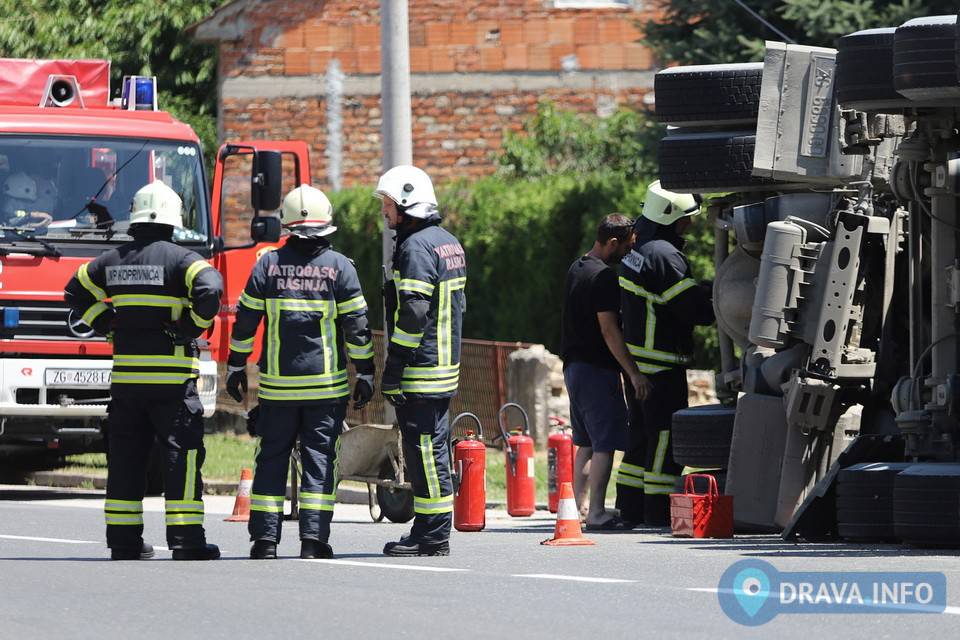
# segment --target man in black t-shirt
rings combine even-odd
[[[606,512],[604,502],[615,450],[626,448],[627,416],[620,370],[626,373],[636,397],[641,400],[647,395],[649,383],[627,351],[620,325],[620,295],[617,272],[610,266],[619,263],[629,250],[633,241],[632,220],[614,213],[605,217],[598,228],[596,242],[591,250],[572,264],[566,277],[562,323],[562,359],[564,363],[564,378],[570,400],[574,444],[578,446],[574,468],[574,489],[579,507],[584,503],[589,481],[590,499],[586,520],[586,530],[615,530],[625,528],[624,523]],[[587,463],[590,471],[585,473]]]

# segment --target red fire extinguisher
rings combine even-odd
[[[560,488],[564,482],[573,483],[573,475],[574,447],[572,437],[566,429],[566,421],[553,415],[550,420],[555,429],[549,434],[548,441],[547,457],[548,463],[548,506],[551,513],[556,513],[558,509]]]
[[[533,440],[529,435],[529,419],[524,409],[516,403],[506,403],[498,412],[498,423],[505,446],[506,462],[507,508],[508,514],[515,517],[532,515],[535,510],[535,486],[534,445]],[[511,407],[519,410],[523,418],[523,427],[511,430],[508,437],[504,423],[504,415],[506,410]]]
[[[457,441],[454,446],[454,510],[453,525],[459,531],[480,531],[484,529],[486,500],[485,483],[486,447],[483,440],[482,423],[474,413],[465,412],[456,416],[451,424],[451,430],[462,418],[469,418],[476,422],[478,430],[476,435],[472,430],[467,431],[465,439]]]

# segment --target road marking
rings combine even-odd
[[[445,572],[465,572],[470,570],[458,568],[439,567],[431,566],[398,564],[329,559],[297,559],[306,562],[312,562],[338,565],[393,569],[444,573]]]
[[[596,583],[633,583],[638,581],[626,579],[606,578],[579,576],[562,575],[558,574],[511,574],[511,577],[539,579],[547,579],[573,581]]]
[[[714,593],[719,593],[719,588],[686,588],[685,590],[693,592]],[[946,606],[942,613],[953,615],[960,615],[960,607],[956,606]],[[731,593],[735,593],[735,590],[727,590]],[[882,609],[884,605],[876,605]]]
[[[72,544],[99,544],[99,541],[91,541],[41,537],[22,536],[12,535],[0,535],[0,538],[6,539],[31,541],[46,542]]]

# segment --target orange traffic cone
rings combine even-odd
[[[253,475],[251,469],[247,468],[242,469],[232,516],[225,519],[228,522],[245,522],[249,521],[250,513],[250,499]]]
[[[573,493],[572,484],[568,482],[564,482],[561,487],[559,499],[555,532],[554,538],[540,542],[544,545],[559,546],[580,546],[595,545],[593,541],[583,537],[580,525],[579,515]]]

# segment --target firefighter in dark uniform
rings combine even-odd
[[[253,543],[250,554],[253,559],[275,559],[280,538],[290,453],[299,438],[302,473],[299,491],[301,558],[331,558],[334,554],[328,542],[336,497],[338,444],[350,395],[346,356],[353,361],[357,374],[354,392],[355,408],[362,408],[373,395],[375,365],[372,338],[366,316],[367,306],[355,267],[348,258],[334,250],[327,236],[335,232],[330,201],[322,191],[306,184],[290,191],[282,203],[282,223],[291,235],[281,248],[264,254],[256,264],[239,301],[229,350],[227,390],[239,403],[247,389],[246,361],[254,348],[255,335],[262,319],[265,325],[259,369],[259,407],[255,433],[261,437],[252,491],[249,531]]]
[[[465,310],[466,263],[463,248],[455,237],[441,227],[436,198],[431,180],[425,172],[413,166],[403,165],[392,168],[381,177],[376,190],[388,226],[397,232],[393,262],[393,278],[387,283],[386,306],[389,338],[388,353],[382,381],[382,393],[396,408],[407,472],[413,488],[415,517],[410,533],[399,541],[385,544],[384,554],[394,556],[421,556],[448,555],[453,503],[453,493],[449,454],[450,425],[448,412],[450,400],[457,390],[459,379],[462,315]]]
[[[693,348],[693,329],[695,325],[710,325],[714,320],[711,289],[693,280],[689,263],[682,252],[684,245],[683,235],[690,225],[690,217],[700,212],[700,200],[693,195],[673,193],[662,188],[658,180],[648,187],[642,215],[636,222],[636,240],[633,248],[622,261],[620,279],[624,336],[628,350],[642,372],[648,376],[653,388],[642,403],[631,399],[631,428],[630,443],[617,472],[617,505],[624,520],[654,526],[669,525],[669,496],[681,471],[673,459],[670,437],[672,413],[688,406],[686,371]]]
[[[114,352],[108,427],[108,476],[105,509],[107,543],[113,559],[145,559],[153,556],[153,547],[143,542],[143,501],[148,455],[156,435],[166,449],[165,501],[167,542],[175,560],[209,560],[219,558],[219,548],[205,541],[201,470],[204,459],[202,407],[196,388],[200,355],[196,339],[211,326],[220,306],[224,283],[218,271],[194,252],[171,242],[174,229],[182,227],[180,196],[158,180],[140,189],[133,198],[129,232],[134,241],[110,250],[81,267],[65,288],[66,303],[95,331],[112,339]]]

